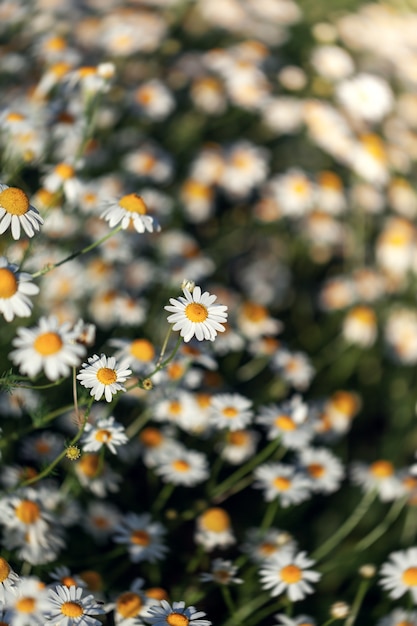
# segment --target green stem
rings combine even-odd
[[[369,580],[362,580],[359,586],[354,600],[351,608],[350,613],[343,626],[353,626],[355,622],[367,591],[369,587]]]
[[[175,486],[173,483],[166,483],[159,493],[157,498],[154,503],[153,507],[153,513],[155,514],[159,513],[168,500],[172,494],[174,490]]]
[[[256,624],[259,624],[258,617],[258,609],[265,604],[269,602],[271,598],[270,594],[259,594],[253,599],[249,602],[240,607],[236,610],[235,615],[224,622],[222,626],[236,626],[236,624],[241,624],[246,623],[246,618],[255,614],[257,617]],[[272,609],[271,611],[268,610],[267,616],[276,609]]]
[[[316,561],[320,560],[337,546],[354,528],[357,525],[368,510],[370,505],[377,495],[376,489],[365,493],[365,495],[351,514],[333,535],[319,547],[316,551],[312,553],[311,557]]]
[[[32,278],[37,278],[46,274],[58,267],[68,262],[81,255],[89,252],[99,246],[118,232],[123,228],[119,225],[100,239],[77,251],[66,257],[60,261],[54,264],[48,265],[41,270],[32,274]]]
[[[261,525],[261,529],[264,531],[268,530],[271,526],[276,516],[279,506],[279,498],[277,497],[269,503],[266,509]]]
[[[231,595],[230,588],[225,585],[221,585],[221,592],[225,603],[228,609],[230,615],[233,620],[234,620],[236,613],[236,608]]]
[[[158,367],[161,363],[165,354],[166,350],[172,331],[172,326],[169,326],[169,328],[165,337],[160,353],[157,363]]]
[[[384,519],[367,535],[359,541],[355,548],[356,551],[361,551],[365,550],[382,536],[388,529],[392,523],[396,520],[407,503],[407,499],[399,499],[394,502]]]
[[[276,451],[280,443],[280,439],[274,439],[257,454],[244,465],[242,466],[216,487],[213,490],[212,497],[215,499],[219,498],[222,494],[230,489],[238,481],[253,470],[256,466],[265,460]]]

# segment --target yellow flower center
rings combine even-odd
[[[268,317],[268,313],[264,306],[253,302],[246,302],[243,306],[243,314],[245,318],[252,322],[259,322],[264,320]]]
[[[172,612],[174,613],[172,613],[166,617],[166,621],[169,625],[170,626],[188,626],[189,622],[189,619],[183,614]]]
[[[4,558],[0,557],[0,584],[5,580],[6,580],[9,574],[11,569],[9,564],[8,563]]]
[[[167,371],[168,377],[172,380],[176,380],[180,379],[183,375],[185,371],[185,370],[184,366],[179,363],[173,363],[168,366]]]
[[[319,183],[322,187],[336,191],[340,191],[343,187],[342,182],[339,176],[332,172],[327,170],[321,172],[318,178]]]
[[[0,297],[5,299],[10,298],[17,292],[18,288],[18,282],[15,275],[13,271],[5,268],[0,268]]]
[[[77,586],[77,583],[73,577],[69,576],[63,576],[60,581],[62,585],[67,586],[65,587]]]
[[[27,525],[32,524],[38,520],[40,516],[40,508],[36,503],[29,500],[22,500],[16,508],[15,513],[16,517],[22,522]]]
[[[190,465],[185,461],[181,459],[179,459],[172,462],[172,466],[176,472],[186,472],[190,469]]]
[[[147,362],[153,359],[155,355],[155,351],[153,346],[151,342],[145,339],[138,339],[131,342],[130,353],[138,360]]]
[[[341,390],[334,393],[331,398],[331,405],[336,409],[342,413],[346,415],[353,415],[356,411],[358,407],[358,401],[355,396],[351,393],[346,391]]]
[[[96,375],[99,382],[105,385],[110,385],[116,382],[117,378],[117,374],[115,370],[111,369],[112,368],[103,367],[98,370]]]
[[[384,460],[380,460],[373,463],[370,467],[370,471],[375,477],[380,478],[385,478],[394,475],[394,467],[392,463]]]
[[[310,475],[314,478],[319,478],[325,474],[325,470],[323,466],[321,464],[315,463],[311,463],[313,464],[308,465],[307,469]]]
[[[223,415],[228,418],[234,418],[238,415],[238,411],[235,407],[229,406],[228,406],[222,409],[222,411]]]
[[[413,623],[408,621],[409,620],[403,620],[399,622],[397,622],[396,621],[395,626],[413,626]],[[1,622],[0,625],[1,626]]]
[[[0,192],[0,206],[6,210],[10,214],[20,216],[25,214],[29,209],[30,205],[29,200],[27,196],[21,189],[13,187],[9,187]]]
[[[281,579],[288,584],[292,584],[296,583],[300,581],[302,577],[302,570],[298,567],[294,565],[290,564],[282,568],[280,572]]]
[[[12,111],[6,115],[6,120],[10,122],[21,121],[22,121],[26,118],[21,113]]]
[[[99,468],[99,455],[92,453],[88,453],[83,455],[79,462],[78,466],[79,466],[81,471],[89,478],[93,478],[97,475]]]
[[[60,608],[62,614],[68,617],[72,618],[76,618],[81,616],[84,614],[84,610],[81,604],[73,601],[67,601],[62,604]]]
[[[141,598],[136,594],[132,592],[125,592],[119,596],[116,602],[116,611],[124,618],[131,618],[136,617],[139,613],[143,605]]]
[[[95,435],[95,439],[101,443],[105,443],[112,439],[112,435],[111,431],[105,429],[101,429],[97,431]]]
[[[148,427],[141,432],[139,436],[140,441],[147,447],[156,447],[161,444],[163,440],[163,436],[158,429],[152,427]]]
[[[74,177],[75,173],[75,171],[74,167],[66,163],[61,163],[56,166],[54,171],[61,179],[66,180],[67,180]]]
[[[145,203],[142,198],[138,195],[134,193],[123,196],[119,201],[119,206],[129,212],[144,215],[147,213],[147,208]]]
[[[200,393],[196,394],[195,398],[199,407],[203,409],[209,407],[211,403],[211,396],[208,394],[203,393]]]
[[[185,315],[191,322],[198,323],[204,322],[208,316],[208,311],[206,307],[200,303],[193,302],[187,305],[185,309]]]
[[[55,332],[47,332],[45,333],[41,333],[35,340],[33,346],[36,351],[43,356],[49,356],[58,353],[61,349],[63,345],[63,342],[59,334]]]
[[[96,68],[93,66],[83,66],[78,69],[78,75],[82,78],[83,78],[95,75],[97,72]]]
[[[230,527],[230,517],[224,509],[218,507],[214,507],[207,510],[201,517],[201,522],[205,529],[209,531],[216,532],[223,532]]]
[[[368,307],[362,306],[358,306],[351,310],[350,316],[366,326],[374,327],[376,321],[376,317],[374,311]]]
[[[403,572],[402,576],[402,580],[405,585],[412,587],[417,586],[417,567],[410,567]]]
[[[163,589],[159,587],[153,587],[155,588],[151,588],[147,589],[145,593],[147,597],[154,599],[159,601],[163,599],[168,600],[168,596],[167,592]]]
[[[213,193],[210,187],[198,181],[190,179],[183,184],[183,191],[184,195],[190,199],[203,200],[211,200]]]
[[[280,491],[285,491],[289,489],[291,485],[291,481],[288,478],[280,476],[276,477],[273,481],[273,485]]]
[[[149,535],[146,531],[140,530],[136,530],[132,532],[131,537],[131,542],[136,545],[145,546],[145,547],[149,545],[151,540]]]
[[[283,414],[276,416],[275,423],[276,427],[282,430],[287,431],[292,431],[296,429],[296,426],[292,419],[287,415]]]
[[[181,409],[182,407],[180,402],[176,400],[169,402],[169,408],[168,406],[169,413],[173,415],[177,415],[181,413]]]
[[[30,597],[22,597],[16,602],[15,606],[16,610],[22,613],[32,613],[35,607],[36,603],[34,598]]]
[[[99,591],[103,588],[103,582],[101,577],[99,573],[93,570],[85,570],[79,575],[82,579],[87,585],[88,589],[92,592]]]
[[[277,545],[274,544],[270,542],[263,542],[259,547],[260,552],[265,555],[269,556],[277,551]]]
[[[49,39],[46,44],[46,48],[47,50],[56,51],[61,51],[65,49],[67,45],[65,40],[63,37],[59,36],[54,36]]]
[[[236,446],[245,446],[248,440],[248,436],[246,431],[242,430],[238,430],[236,431],[232,431],[227,434],[227,439],[229,444]]]

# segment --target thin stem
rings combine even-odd
[[[235,605],[233,601],[229,587],[225,585],[221,585],[221,590],[224,601],[227,607],[231,617],[234,618],[236,614],[236,610]]]
[[[94,249],[103,243],[114,235],[122,229],[122,225],[119,225],[100,239],[77,251],[66,257],[57,263],[48,265],[41,270],[32,274],[32,278],[37,278],[46,274],[58,267],[72,260],[77,257],[90,251]]]
[[[352,513],[332,536],[319,547],[311,556],[316,561],[320,560],[337,546],[354,528],[357,525],[368,510],[371,503],[376,497],[376,490],[371,490],[373,491],[366,492],[364,496]]]
[[[236,624],[241,624],[246,623],[246,618],[255,614],[258,618],[258,614],[257,612],[260,607],[269,602],[271,597],[270,594],[260,594],[253,599],[249,602],[240,607],[236,610],[235,615],[224,622],[223,626],[236,626]],[[277,609],[273,609],[272,612]],[[270,613],[268,610],[268,616]],[[258,619],[256,623],[259,623]]]
[[[166,483],[162,489],[159,493],[157,498],[154,503],[153,510],[154,514],[158,513],[163,507],[166,503],[173,492],[175,487],[174,483]]]
[[[343,626],[353,626],[355,622],[367,591],[369,587],[369,580],[366,579],[361,581],[361,583],[358,588],[356,595],[351,608],[350,613]]]
[[[271,526],[276,516],[279,506],[279,498],[277,497],[269,503],[266,509],[261,525],[261,529],[264,531],[268,530]]]
[[[366,549],[381,537],[388,529],[392,523],[396,520],[407,503],[407,499],[399,499],[394,502],[387,514],[379,524],[355,546],[355,551],[362,551]]]
[[[172,326],[169,326],[169,328],[165,337],[160,353],[157,363],[157,368],[161,363],[165,354],[166,350],[172,331]]]

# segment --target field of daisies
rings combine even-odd
[[[373,2],[286,0],[0,0],[0,626],[354,626],[417,626],[417,3],[412,0]]]

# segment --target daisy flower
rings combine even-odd
[[[23,317],[31,316],[32,304],[28,296],[36,295],[39,291],[39,287],[31,282],[31,275],[27,273],[18,271],[18,266],[8,262],[6,258],[2,256],[0,259],[0,311],[8,322],[12,321],[14,316]]]
[[[191,450],[178,448],[167,451],[167,456],[155,470],[157,474],[161,476],[164,482],[191,487],[207,479],[210,475],[207,458],[203,453]]]
[[[213,560],[211,568],[211,572],[207,573],[205,572],[200,575],[200,580],[203,582],[214,582],[223,585],[230,585],[231,583],[240,584],[244,582],[241,578],[235,577],[238,569],[237,566],[233,565],[231,561],[218,558]]]
[[[400,608],[396,608],[391,612],[377,622],[377,626],[417,626],[417,611],[406,611]]]
[[[31,205],[25,192],[18,188],[9,186],[0,183],[0,234],[3,234],[10,226],[13,239],[18,240],[20,237],[22,227],[28,237],[34,237],[35,231],[39,231],[40,227],[44,222],[36,208]]]
[[[253,486],[264,490],[264,498],[268,503],[279,496],[281,506],[285,508],[292,505],[298,504],[306,500],[311,496],[312,484],[310,479],[305,476],[290,465],[279,463],[270,462],[261,465],[254,470],[254,475],[257,480]]]
[[[111,228],[115,227],[117,224],[121,223],[121,227],[125,230],[132,226],[139,233],[159,231],[160,227],[155,218],[147,214],[147,208],[143,199],[135,193],[131,193],[123,196],[120,200],[111,202],[103,212],[100,217],[106,220]]]
[[[6,599],[6,605],[11,617],[10,623],[14,626],[26,626],[29,624],[32,626],[43,626],[45,623],[45,614],[49,607],[46,587],[36,576],[30,576],[22,579],[19,585],[18,594],[8,595]]]
[[[161,600],[159,607],[157,605],[149,607],[147,615],[144,616],[146,621],[153,626],[171,626],[174,624],[180,624],[184,626],[211,626],[212,622],[208,620],[202,619],[206,614],[201,611],[197,611],[194,606],[185,607],[185,601],[173,602],[172,606],[165,600]]]
[[[63,586],[57,586],[56,588],[49,591],[49,605],[48,618],[46,622],[47,626],[100,626],[101,622],[92,615],[104,615],[104,610],[97,604],[92,594],[83,597],[83,588],[73,586],[69,587]]]
[[[211,423],[218,428],[226,428],[232,431],[244,429],[251,421],[253,417],[252,404],[251,400],[237,393],[226,393],[222,394],[217,394],[211,398],[210,417]]]
[[[139,515],[131,512],[126,514],[124,518],[116,527],[113,539],[116,543],[128,545],[128,548],[131,561],[135,563],[142,561],[147,561],[153,563],[163,558],[168,549],[162,542],[162,537],[166,532],[163,526],[158,522],[151,522],[151,516],[147,513]]]
[[[300,615],[296,617],[289,617],[284,614],[277,614],[274,616],[277,620],[277,626],[316,626],[316,621],[312,617],[305,615]]]
[[[16,349],[11,352],[9,356],[13,363],[18,366],[21,373],[26,374],[30,377],[34,377],[43,369],[47,378],[54,381],[63,376],[69,376],[72,367],[77,366],[85,353],[85,347],[76,342],[78,335],[78,330],[71,328],[71,324],[66,322],[61,325],[54,316],[40,318],[38,326],[31,328],[18,328],[16,337],[12,343]]]
[[[112,417],[99,419],[95,425],[88,423],[86,424],[82,441],[83,449],[86,452],[96,452],[106,445],[113,454],[117,454],[116,446],[124,445],[128,440],[124,426],[115,421],[114,417]]]
[[[296,542],[288,532],[277,528],[270,528],[265,531],[257,527],[255,528],[249,528],[246,533],[246,541],[242,544],[241,548],[244,553],[248,554],[251,561],[258,564],[263,564],[273,559],[275,555],[284,549],[291,549],[295,551],[297,547]]]
[[[313,570],[309,569],[315,562],[307,557],[305,552],[295,552],[291,549],[287,549],[276,554],[268,563],[264,564],[260,571],[260,576],[263,589],[269,589],[272,596],[278,596],[286,591],[289,600],[294,602],[303,599],[309,594],[313,593],[313,589],[310,583],[315,583],[321,578],[321,574]]]
[[[398,599],[406,593],[410,592],[414,604],[417,604],[417,548],[413,547],[408,549],[391,553],[388,561],[383,564],[380,571],[381,577],[380,583],[382,587],[388,591],[389,598]]]
[[[7,561],[2,557],[0,557],[0,602],[5,603],[5,594],[10,592],[16,595],[18,592],[18,584],[20,580],[19,576],[15,573]]]
[[[128,367],[126,360],[117,365],[115,357],[106,357],[103,353],[101,356],[95,355],[88,358],[88,362],[82,364],[82,368],[77,376],[83,386],[91,390],[90,395],[94,397],[97,402],[104,395],[107,402],[111,402],[113,395],[120,391],[127,391],[121,383],[125,382],[132,372]]]
[[[185,342],[189,342],[194,336],[200,341],[206,339],[213,342],[218,332],[224,332],[225,328],[222,324],[226,323],[227,317],[227,306],[223,305],[212,305],[216,299],[216,295],[211,295],[207,292],[202,293],[200,286],[195,286],[191,293],[186,287],[183,287],[183,292],[185,297],[180,296],[178,299],[170,298],[171,305],[163,307],[173,314],[168,317],[168,322],[173,324],[173,331],[179,331]]]
[[[235,543],[235,539],[229,514],[222,507],[211,507],[204,512],[197,518],[196,523],[197,528],[194,536],[196,543],[203,546],[206,550],[210,551],[216,548],[224,549]]]

